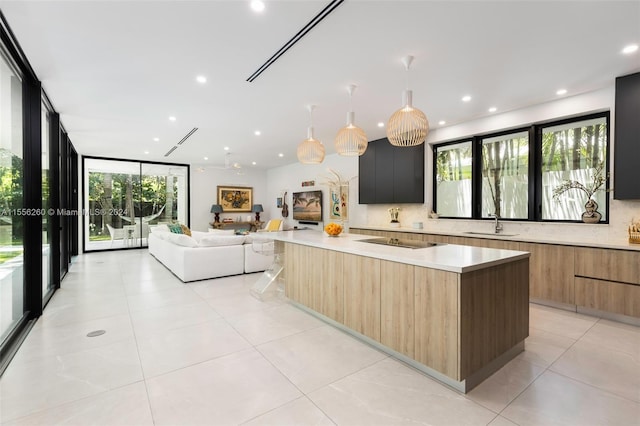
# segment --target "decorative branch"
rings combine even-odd
[[[586,185],[574,180],[566,180],[564,181],[553,189],[553,199],[557,201],[559,197],[569,190],[572,189],[577,189],[584,192],[587,196],[587,200],[591,198],[604,184],[606,180],[603,174],[604,168],[604,162],[599,162],[593,170],[591,184]]]

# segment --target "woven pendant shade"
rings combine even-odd
[[[368,144],[366,133],[360,128],[353,124],[353,111],[348,114],[347,126],[339,130],[339,131],[334,142],[338,154],[345,156],[357,156],[361,155],[366,151]]]
[[[347,116],[347,125],[343,128],[339,130],[334,142],[335,148],[339,155],[346,156],[360,156],[366,151],[368,144],[366,133],[360,128],[354,125],[355,114],[353,111],[352,100],[352,96],[356,86],[352,84],[347,87],[350,98],[350,104],[351,110]]]
[[[307,164],[319,164],[323,162],[325,155],[325,147],[321,142],[313,137],[313,127],[309,127],[309,131],[308,138],[300,143],[297,148],[297,156],[300,163]]]
[[[307,164],[319,164],[323,162],[325,155],[325,148],[321,141],[314,138],[313,116],[313,112],[315,108],[315,105],[309,105],[307,108],[310,115],[310,127],[308,127],[308,131],[307,138],[298,145],[297,150],[297,156],[300,163]]]
[[[387,127],[387,137],[392,145],[404,147],[415,146],[422,144],[425,141],[429,131],[429,124],[426,115],[418,109],[414,108],[411,104],[411,90],[406,91],[407,102],[404,107],[394,113],[389,120]]]
[[[390,118],[387,127],[387,137],[392,145],[402,147],[416,146],[424,143],[429,131],[429,124],[426,115],[420,110],[413,107],[412,102],[412,91],[407,88],[404,93],[404,97],[403,101],[404,107],[394,113]],[[403,61],[407,75],[414,56],[406,56]],[[408,88],[408,76],[407,78],[407,86]]]

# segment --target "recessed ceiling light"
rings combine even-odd
[[[144,151],[144,154],[149,154],[149,151]]]
[[[440,125],[445,125],[446,123],[446,121],[442,120],[437,123]]]
[[[567,93],[567,90],[565,89],[561,89],[557,90],[556,94],[559,95],[563,95]]]
[[[254,160],[252,163],[252,165],[256,165],[257,164]]]
[[[196,77],[196,81],[202,84],[206,83],[207,81],[206,77],[202,75],[200,75]]]
[[[639,47],[637,44],[633,44],[626,46],[622,49],[622,53],[625,54],[629,54],[633,53],[637,51]]]
[[[471,100],[471,96],[470,95],[466,95],[462,97],[462,101],[465,102],[469,102]]]
[[[261,12],[265,9],[265,5],[263,1],[259,0],[252,0],[250,4],[251,7],[253,11],[257,12]]]
[[[381,128],[384,127],[385,123],[384,125],[384,122],[378,122],[377,126]]]
[[[174,116],[170,116],[169,119],[171,121],[176,121],[176,117]]]
[[[205,156],[204,158],[203,156],[204,160],[208,160],[208,157]]]
[[[159,142],[160,139],[158,137],[154,137],[153,140],[153,141],[158,142]]]
[[[227,146],[226,145],[223,149],[226,151],[228,151],[230,148]]]
[[[279,153],[278,156],[280,157],[284,157],[284,154],[283,153]]]
[[[491,113],[496,112],[497,110],[497,108],[495,107],[491,107],[487,110]]]
[[[257,130],[255,132],[254,130],[254,134],[257,136],[260,136],[261,135],[261,131]]]

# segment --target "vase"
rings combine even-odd
[[[596,201],[590,198],[585,205],[585,211],[582,215],[582,221],[585,223],[597,223],[601,220],[602,216],[597,210],[598,209],[598,205]]]

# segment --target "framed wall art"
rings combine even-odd
[[[222,206],[223,212],[227,213],[230,212],[251,212],[253,203],[253,189],[250,187],[218,186],[217,187],[217,203]]]
[[[348,220],[348,205],[349,187],[348,183],[341,185],[335,185],[330,187],[330,218],[333,219],[345,221]]]

